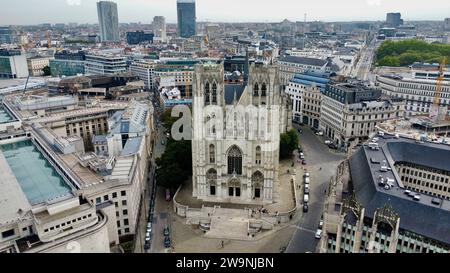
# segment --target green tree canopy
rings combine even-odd
[[[376,55],[377,65],[382,66],[395,66],[395,67],[412,65],[415,62],[422,62],[437,63],[441,62],[444,57],[450,58],[450,45],[435,43],[430,44],[424,41],[412,39],[413,40],[393,41],[385,41],[378,49]]]
[[[280,139],[280,159],[287,159],[291,157],[294,150],[298,148],[299,139],[297,134],[295,130],[293,129],[287,132],[288,133],[281,134]]]

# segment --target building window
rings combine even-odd
[[[208,81],[205,85],[205,105],[209,105],[210,101],[210,85]]]
[[[108,201],[109,200],[109,196],[107,195],[105,195],[104,198],[105,201]]]
[[[238,147],[234,146],[229,150],[228,155],[228,174],[234,174],[241,175],[242,173],[242,153]]]
[[[262,158],[261,151],[261,147],[259,146],[256,147],[255,162],[257,164],[261,164],[261,156]]]
[[[96,200],[97,205],[98,204],[101,203],[101,197],[97,197]]]
[[[129,228],[125,228],[125,233],[129,233],[130,232]]]
[[[128,219],[124,219],[124,225],[127,226],[129,225],[129,220]]]
[[[215,147],[212,143],[209,147],[209,153],[210,159],[210,163],[215,163]]]
[[[215,83],[213,83],[212,90],[212,102],[213,104],[217,103],[217,84]]]
[[[127,200],[122,200],[122,205],[125,206],[127,205]]]
[[[113,193],[112,194],[112,198],[117,198],[117,193],[115,192]]]
[[[126,196],[126,191],[121,191],[121,196]]]
[[[128,211],[127,210],[123,210],[123,215],[128,215]]]

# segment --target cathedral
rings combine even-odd
[[[223,64],[201,64],[195,66],[193,85],[194,94],[193,101],[193,124],[192,147],[193,169],[193,196],[205,202],[248,204],[262,205],[274,203],[274,185],[278,182],[279,168],[279,148],[280,134],[287,132],[291,127],[291,104],[280,83],[278,66],[256,63],[249,67],[248,73],[243,81],[229,81],[225,80]]]

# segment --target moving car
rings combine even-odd
[[[321,229],[318,229],[315,234],[315,238],[318,239],[322,238],[321,237],[322,231]]]

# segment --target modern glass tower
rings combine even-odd
[[[188,38],[194,36],[196,33],[196,11],[195,0],[177,0],[178,35],[184,38]]]
[[[101,1],[97,3],[97,7],[99,22],[100,34],[101,42],[120,42],[119,27],[118,16],[117,3],[110,1]]]

